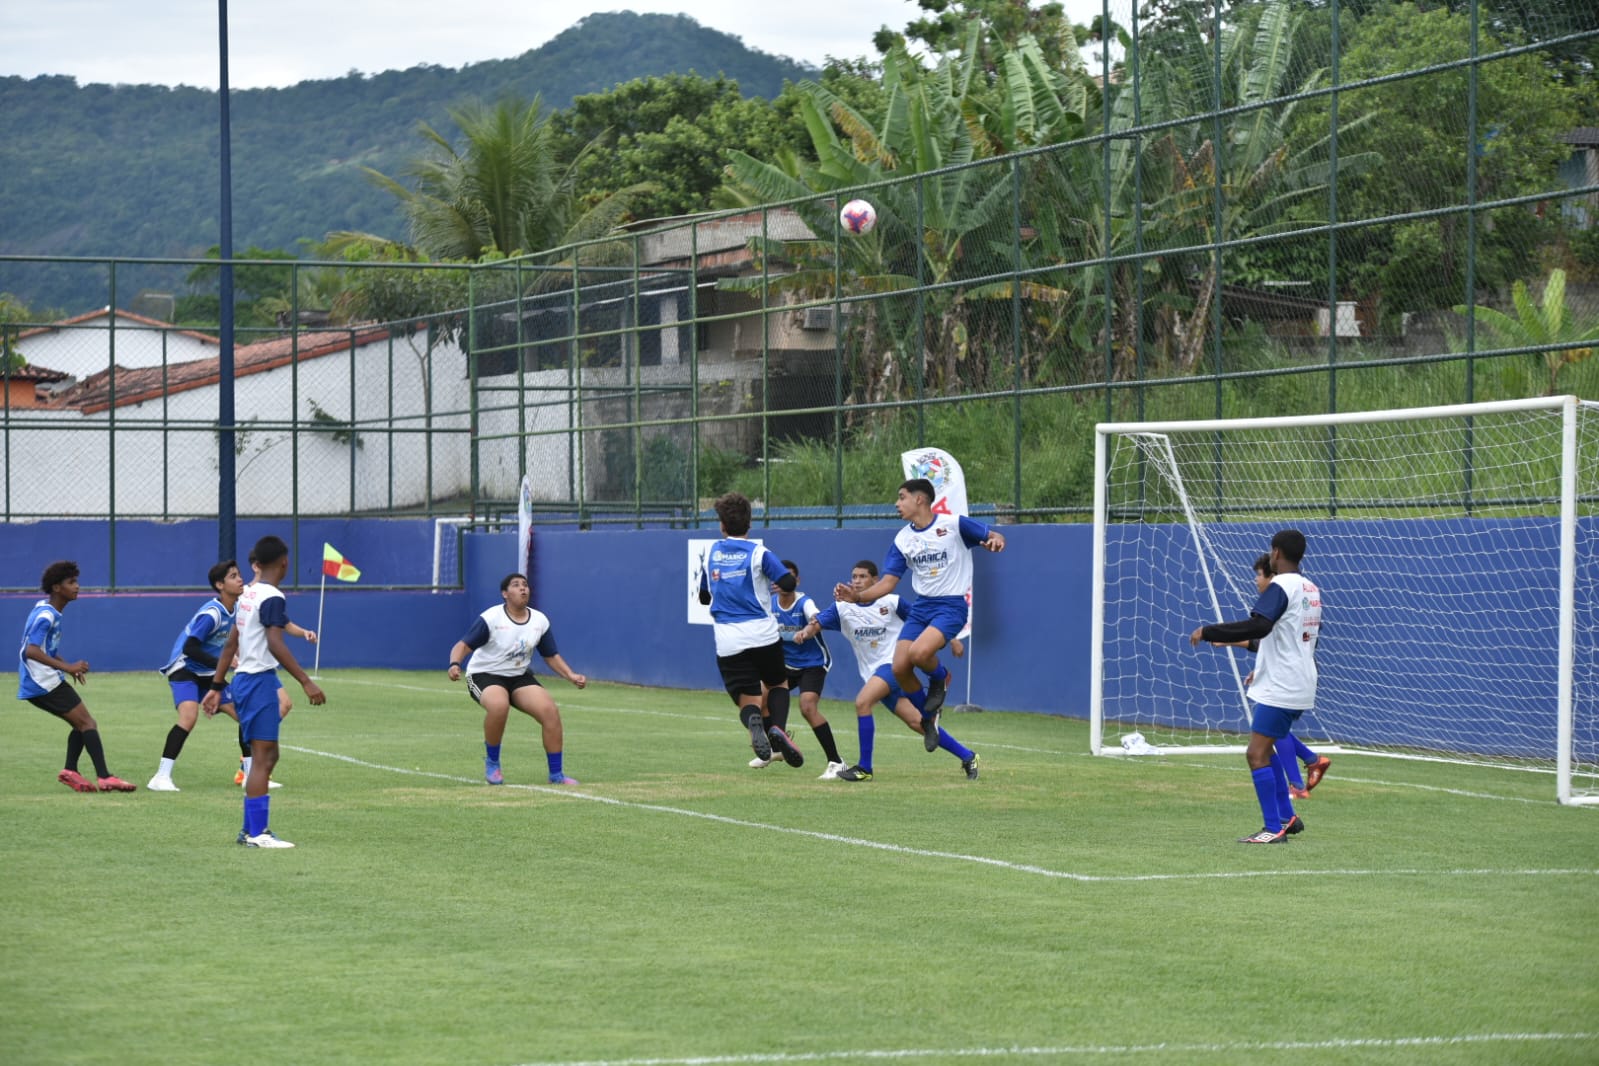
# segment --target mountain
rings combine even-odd
[[[810,66],[748,48],[736,37],[702,26],[688,16],[619,13],[589,15],[544,45],[513,59],[485,61],[455,69],[433,66],[301,83],[290,88],[235,90],[230,94],[234,248],[297,249],[297,241],[349,228],[402,239],[406,237],[394,196],[372,184],[360,168],[367,165],[392,176],[425,147],[415,130],[421,121],[450,136],[448,109],[468,100],[542,97],[547,109],[565,109],[574,98],[641,77],[674,73],[725,74],[748,96],[775,97],[785,82],[815,75]],[[215,91],[147,85],[78,85],[73,77],[0,78],[0,254],[161,258],[195,257],[219,242],[219,105]],[[28,304],[78,310],[107,303],[105,269],[88,265],[0,263],[0,292],[11,292]],[[138,288],[180,285],[178,268],[128,267],[117,271],[118,302],[125,303]]]

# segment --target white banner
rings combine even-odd
[[[932,483],[935,495],[932,510],[937,514],[964,516],[969,514],[967,494],[963,471],[958,461],[951,455],[941,449],[928,447],[902,453],[902,464],[906,479],[924,478]],[[958,636],[961,640],[971,637],[971,623],[972,589],[968,588],[966,595],[968,610],[966,625]]]
[[[517,552],[517,558],[512,572],[525,574],[531,587],[533,579],[531,553],[532,551],[532,484],[530,476],[524,475],[521,484],[519,498]]]

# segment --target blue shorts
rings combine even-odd
[[[920,597],[910,606],[907,619],[900,633],[899,640],[914,642],[928,629],[936,629],[942,634],[947,642],[955,638],[965,628],[970,610],[964,596]]]
[[[905,694],[897,682],[893,673],[891,664],[883,664],[876,668],[872,676],[882,679],[889,685],[889,693],[879,701],[891,711],[895,711],[899,700],[905,697]]]
[[[236,673],[231,686],[236,697],[235,704],[238,717],[241,743],[256,740],[276,742],[279,736],[280,719],[278,693],[283,687],[275,670],[257,674]]]
[[[169,676],[169,683],[175,708],[185,702],[199,703],[210,688],[210,677],[201,678],[185,670],[180,670]],[[225,705],[232,705],[234,700],[230,684],[221,691],[220,704]]]
[[[1251,727],[1252,731],[1279,740],[1291,732],[1295,723],[1304,712],[1303,709],[1287,709],[1261,703],[1256,703]]]

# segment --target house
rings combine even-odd
[[[20,332],[12,339],[14,349],[22,353],[30,364],[48,366],[64,372],[70,379],[81,379],[106,370],[114,363],[127,368],[154,367],[182,363],[217,355],[220,344],[219,338],[128,311],[105,308]]]
[[[7,411],[39,408],[46,403],[45,391],[47,386],[67,381],[69,376],[63,372],[28,364],[0,373],[0,380],[4,386],[3,403]]]
[[[1572,155],[1559,167],[1559,179],[1563,187],[1570,189],[1599,187],[1599,127],[1590,126],[1574,129],[1559,139],[1572,146]],[[1589,228],[1599,217],[1599,193],[1590,193],[1579,197],[1571,197],[1560,201],[1560,210],[1565,217],[1580,228]]]

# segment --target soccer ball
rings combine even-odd
[[[875,227],[877,216],[874,207],[866,200],[854,199],[845,204],[840,213],[840,223],[847,232],[859,235],[867,234]]]

